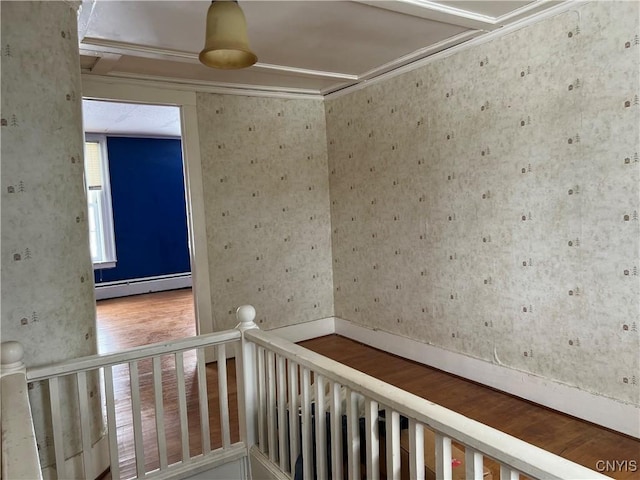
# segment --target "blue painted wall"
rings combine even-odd
[[[181,143],[180,139],[167,139],[108,137],[107,142],[111,186],[117,261],[116,268],[95,270],[96,283],[189,272],[190,268]]]

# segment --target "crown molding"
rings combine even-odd
[[[437,43],[417,50],[413,52],[362,74],[357,77],[358,81],[362,81],[371,79],[385,73],[439,52],[447,49],[481,35],[482,31],[475,30],[461,33]]]
[[[221,94],[262,97],[294,99],[323,100],[323,96],[318,90],[295,89],[289,89],[281,87],[270,87],[240,84],[215,84],[208,82],[184,79],[180,79],[141,75],[115,73],[108,75],[99,75],[83,73],[82,78],[83,83],[88,82],[100,84],[123,85],[139,86],[177,91]]]
[[[480,14],[438,3],[426,0],[399,0],[391,2],[381,2],[378,0],[354,0],[355,2],[369,6],[442,23],[450,24],[474,30],[492,31],[500,27],[495,17]]]

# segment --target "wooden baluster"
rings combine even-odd
[[[287,455],[288,451],[286,420],[286,382],[287,378],[286,371],[285,358],[281,356],[277,356],[277,370],[276,374],[277,384],[277,414],[278,436],[279,456],[278,454],[280,469],[285,473],[289,466]]]
[[[139,477],[145,476],[144,445],[143,440],[141,414],[141,406],[139,380],[138,361],[129,362],[130,385],[132,412],[133,421],[134,443],[135,459],[137,475]]]
[[[452,462],[451,439],[437,432],[435,434],[435,448],[436,470],[436,474],[437,478],[445,480],[452,480]]]
[[[107,419],[108,437],[110,457],[110,471],[113,480],[119,480],[120,476],[118,444],[117,435],[117,428],[115,408],[115,401],[113,375],[113,366],[106,366],[104,372]],[[59,472],[59,478],[66,478],[63,476],[61,477]]]
[[[296,363],[289,361],[288,366],[289,403],[288,413],[289,423],[289,436],[290,458],[290,471],[295,473],[295,465],[300,452],[300,439],[299,418],[298,377],[298,366]]]
[[[342,388],[340,384],[335,382],[331,382],[331,388],[330,392],[331,396],[330,408],[331,428],[332,460],[332,479],[343,479],[343,459],[342,436],[342,401],[341,394]]]
[[[310,373],[309,369],[302,367],[302,400],[302,416],[301,420],[302,438],[303,479],[309,479],[313,478],[313,470],[312,435],[311,416]]]
[[[424,480],[425,476],[424,459],[424,437],[423,426],[412,419],[409,419],[409,456],[410,478],[417,480]]]
[[[265,350],[263,347],[259,347],[257,351],[257,356],[256,365],[258,381],[258,436],[259,448],[263,453],[267,453],[268,445],[267,446],[266,424],[267,402],[266,383],[265,360]]]
[[[483,480],[484,473],[483,470],[483,455],[475,450],[468,446],[465,446],[465,475],[467,480]]]
[[[91,479],[95,478],[92,454],[91,423],[91,416],[88,399],[86,371],[81,371],[76,374],[77,380],[77,390],[79,402],[80,424],[83,453],[82,451],[83,467],[84,477]]]
[[[206,366],[204,352],[203,348],[196,349],[197,365],[198,392],[199,400],[200,425],[201,429],[202,454],[205,455],[211,451],[210,428],[209,421],[208,396],[206,374]],[[226,364],[226,359],[222,362]],[[220,365],[218,362],[218,369]]]
[[[223,448],[229,448],[231,444],[230,435],[229,410],[228,399],[226,352],[225,344],[217,345],[217,358],[218,380],[219,404],[221,424]]]
[[[366,458],[367,478],[371,480],[378,480],[380,475],[379,468],[379,443],[378,420],[378,403],[368,398],[365,401],[365,417],[366,451]]]
[[[271,351],[267,351],[267,370],[266,374],[267,390],[267,417],[268,447],[269,457],[271,461],[275,463],[278,459],[276,421],[276,390],[275,367],[275,354]]]
[[[401,473],[400,439],[400,414],[387,407],[385,414],[386,442],[387,479],[392,480],[399,480]]]
[[[175,352],[175,365],[177,382],[178,398],[182,451],[182,461],[187,463],[190,459],[189,438],[188,419],[187,414],[186,393],[184,367],[184,357],[183,352]]]
[[[348,475],[350,479],[360,479],[360,447],[359,424],[358,398],[357,393],[347,388],[347,441],[350,445],[348,449]]]
[[[327,480],[327,463],[326,434],[326,420],[324,400],[324,378],[320,375],[316,373],[315,386],[315,428],[316,434],[315,438],[316,448],[316,476],[317,480]]]
[[[59,377],[54,377],[49,379],[50,404],[51,408],[52,425],[57,474],[59,479],[68,478],[68,473],[66,468],[63,438],[63,424],[61,414],[60,396],[59,387]]]
[[[166,443],[166,439],[164,419],[164,412],[163,395],[161,357],[157,356],[152,359],[154,396],[156,431],[160,470],[166,469],[168,465]]]
[[[519,480],[520,476],[518,471],[512,469],[505,465],[500,464],[500,480]]]

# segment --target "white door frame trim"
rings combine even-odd
[[[199,136],[196,106],[196,92],[129,84],[113,79],[96,78],[88,75],[82,75],[83,97],[93,99],[137,103],[179,106],[181,111],[182,144],[185,181],[185,191],[187,203],[187,216],[196,323],[197,333],[202,334],[214,332],[211,299],[207,238]]]

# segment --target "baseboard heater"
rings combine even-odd
[[[192,277],[190,272],[183,273],[159,276],[131,279],[111,282],[97,283],[95,287],[96,300],[100,300],[140,294],[192,287]]]

